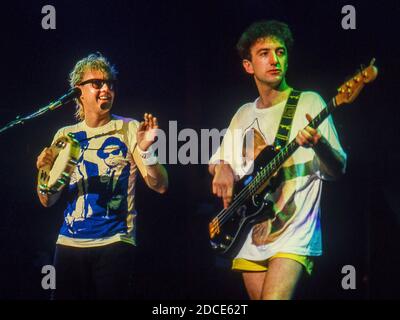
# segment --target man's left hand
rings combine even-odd
[[[319,131],[309,126],[308,126],[304,129],[299,131],[297,136],[296,139],[297,144],[298,144],[303,147],[307,148],[314,147],[319,141],[321,137],[321,135]],[[307,112],[306,117],[309,122],[313,121],[312,120],[312,118]]]
[[[137,143],[139,148],[143,151],[147,151],[151,144],[152,145],[155,141],[156,135],[156,131],[159,127],[157,118],[155,116],[154,118],[152,114],[145,113],[144,116],[144,121],[141,122],[138,129],[137,134]]]

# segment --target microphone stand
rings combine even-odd
[[[37,111],[31,114],[24,117],[21,117],[19,114],[16,118],[16,119],[10,122],[2,128],[0,128],[0,133],[1,133],[11,128],[16,125],[21,124],[25,124],[23,123],[27,121],[33,119],[42,115],[48,111],[50,110],[54,110],[64,104],[61,100],[57,100],[52,102],[46,106],[41,108]]]

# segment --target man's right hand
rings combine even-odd
[[[48,166],[52,167],[55,159],[56,158],[54,154],[50,148],[44,148],[43,150],[37,158],[37,160],[36,165],[38,170],[43,169],[43,167]],[[38,185],[37,187],[37,192],[39,199],[41,203],[44,207],[48,207],[52,206],[55,202],[57,202],[61,194],[61,191],[54,194],[49,194],[41,193]]]
[[[233,171],[230,165],[225,163],[215,165],[214,172],[214,176],[212,184],[213,194],[223,199],[223,205],[225,209],[228,207],[232,200],[233,192],[233,188],[235,179]]]
[[[55,157],[51,149],[49,148],[44,148],[43,150],[37,158],[37,160],[36,165],[38,170],[42,169],[44,166],[48,165],[51,167],[52,167]]]

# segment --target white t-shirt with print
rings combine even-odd
[[[273,208],[275,215],[268,244],[259,246],[252,244],[252,231],[250,231],[244,244],[236,257],[257,261],[265,260],[279,252],[299,254],[300,255],[317,256],[322,254],[320,215],[320,202],[322,186],[322,179],[329,179],[327,175],[321,171],[318,158],[312,148],[299,147],[286,161],[281,169],[282,182],[270,198],[274,204]],[[249,163],[243,164],[242,149],[245,133],[250,129],[256,130],[263,139],[265,144],[269,145],[273,144],[284,109],[286,101],[280,103],[264,109],[257,108],[257,101],[243,105],[236,113],[232,119],[228,129],[231,133],[236,129],[241,129],[242,135],[232,134],[229,139],[225,136],[220,147],[210,159],[210,163],[216,163],[219,159],[230,163],[235,173],[241,177],[248,171]],[[303,92],[300,97],[293,120],[289,141],[295,139],[297,132],[307,126],[306,112],[314,118],[326,106],[324,100],[315,92]],[[321,133],[333,148],[346,160],[346,155],[341,146],[331,117],[327,117],[318,128]]]

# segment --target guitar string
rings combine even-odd
[[[246,200],[248,196],[255,192],[271,175],[271,173],[275,172],[280,165],[278,167],[277,163],[284,158],[284,154],[288,151],[283,150],[275,157],[274,157],[270,164],[263,168],[247,186],[240,192],[235,200],[235,204],[223,211],[215,217],[212,221],[216,218],[218,218],[219,224],[222,227],[230,217],[241,204],[241,200]],[[268,175],[268,171],[270,171]]]
[[[224,210],[219,213],[212,221],[214,221],[216,218],[218,222],[218,226],[223,226],[229,218],[240,205],[242,200],[247,200],[248,195],[251,195],[252,187],[256,190],[260,186],[256,187],[257,183],[257,179],[259,179],[258,182],[262,181],[261,186],[264,182],[265,176],[261,178],[258,177],[264,174],[260,173],[266,170],[270,166],[272,168],[276,161],[283,160],[279,158],[285,156],[285,153],[295,151],[298,146],[294,139],[293,141],[283,148],[273,159],[270,164],[261,170],[259,174],[256,175],[253,181],[249,183],[246,187],[242,189],[235,200],[235,204]],[[318,127],[327,116],[332,112],[334,108],[333,99],[309,124],[313,127]],[[295,150],[287,150],[292,147]],[[277,171],[277,168],[272,169]],[[216,227],[212,228],[216,230]],[[294,145],[291,147],[292,143]],[[254,184],[254,186],[251,185]]]
[[[263,168],[247,186],[240,192],[235,200],[235,204],[229,208],[219,214],[216,218],[218,217],[219,223],[221,226],[224,225],[227,220],[236,209],[242,204],[241,201],[246,200],[248,196],[255,192],[264,182],[265,184],[266,177],[270,177],[271,173],[276,171],[279,161],[283,159],[286,152],[284,148],[279,154],[274,157],[270,164]],[[289,144],[285,149],[288,149]]]
[[[285,154],[288,152],[289,146],[291,144],[295,142],[293,140],[289,145],[285,146],[271,161],[268,165],[261,170],[247,186],[240,191],[235,200],[235,202],[238,202],[244,192],[249,191],[246,189],[258,189],[258,187],[255,187],[257,179],[260,181],[265,179],[265,177],[260,178],[258,177],[266,174],[262,172],[271,171],[270,167],[276,167],[276,162],[281,161],[280,157],[284,158]],[[231,209],[234,205],[224,210],[219,214],[215,217],[213,218],[220,218],[224,213],[223,211],[228,211],[228,209]],[[276,170],[276,168],[273,168],[272,171]]]
[[[296,144],[294,139],[290,144],[284,147],[280,153],[275,157],[273,159],[270,164],[261,170],[259,174],[257,174],[252,182],[245,188],[240,192],[235,200],[235,204],[226,210],[220,213],[216,218],[221,219],[220,224],[222,226],[233,212],[234,212],[239,205],[241,205],[241,198],[246,197],[247,199],[249,189],[253,189],[258,189],[257,182],[262,182],[261,185],[264,183],[265,176],[261,178],[258,177],[266,174],[261,172],[266,171],[272,171],[272,172],[276,171],[278,167],[276,163],[283,159],[287,153],[292,151],[291,148],[295,149],[299,146]],[[318,122],[318,117],[323,114],[322,110],[321,113],[314,119],[316,120],[311,123],[315,125],[313,122]],[[272,169],[268,170],[268,167],[272,167]],[[250,190],[250,195],[252,191]]]
[[[284,156],[288,151],[292,151],[288,149],[292,149],[294,151],[298,146],[294,139],[287,147],[275,157],[273,159],[270,164],[261,170],[255,177],[253,181],[240,192],[235,200],[235,204],[229,208],[222,212],[216,217],[218,220],[218,226],[214,226],[216,222],[213,223],[213,231],[214,231],[225,224],[238,207],[242,206],[242,200],[247,200],[248,196],[250,196],[255,193],[255,191],[259,189],[261,185],[265,183],[271,175],[271,173],[275,172],[282,164],[278,165],[281,160],[283,160]]]
[[[264,183],[265,176],[258,180],[259,176],[266,175],[261,173],[262,172],[269,166],[272,167],[277,167],[272,169],[273,172],[276,171],[279,166],[276,166],[276,162],[282,160],[287,153],[295,150],[299,146],[292,142],[296,142],[294,139],[290,144],[285,147],[271,162],[267,167],[260,171],[260,174],[257,174],[254,180],[248,185],[249,187],[248,189],[257,189],[261,186],[252,186],[252,182],[256,181],[253,185],[257,185],[257,182],[262,182],[261,185]],[[310,124],[313,126],[317,126],[325,119],[329,112],[331,106],[329,104],[328,107],[321,111]],[[219,214],[216,218],[221,219],[221,226],[225,223],[227,218],[233,213],[228,211],[234,211],[238,205],[234,205]],[[238,198],[245,196],[246,198],[248,194],[240,193],[238,194]],[[241,199],[237,199],[236,201],[240,203]],[[247,187],[246,190],[243,189],[244,192],[248,191]],[[292,148],[294,150],[288,150]],[[250,190],[250,195],[251,193],[252,190]],[[282,157],[282,159],[279,158]]]
[[[311,121],[309,125],[316,128],[336,109],[337,105],[335,100],[336,96],[330,100],[330,101],[328,105]],[[233,211],[233,209],[231,209],[235,206],[232,206],[226,210],[226,212],[225,216],[229,215],[229,211]],[[219,219],[219,216],[223,217],[224,213],[225,212],[222,212],[216,216],[213,220],[213,222],[215,218]],[[245,188],[238,194],[241,194],[244,189],[248,190]],[[279,157],[279,154],[276,156]],[[371,62],[372,66],[373,62]],[[264,169],[265,168],[261,169],[264,170]],[[223,223],[220,224],[223,225]],[[258,173],[256,176],[257,177]]]

